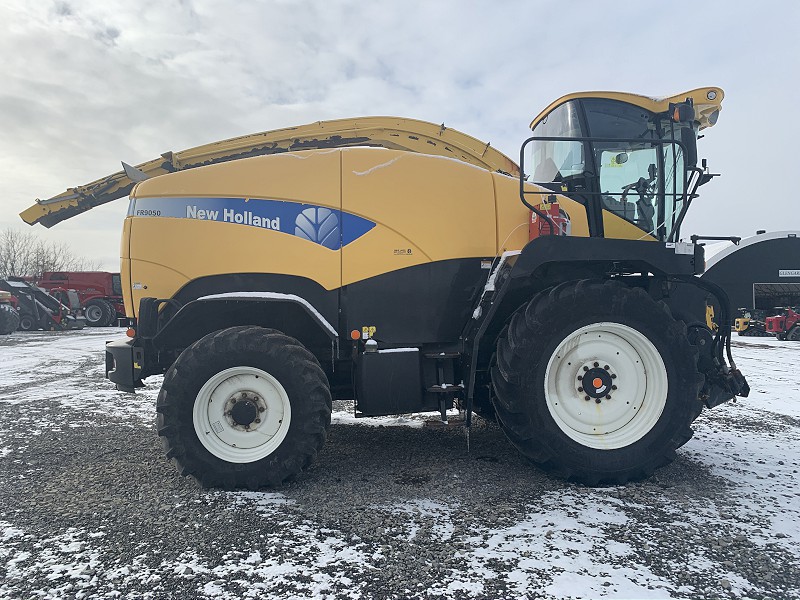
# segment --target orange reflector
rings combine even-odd
[[[130,329],[127,329],[126,334],[127,336],[132,338],[135,337],[136,334],[136,330],[132,328],[128,328]]]
[[[593,379],[592,383],[595,388],[600,388],[603,384],[602,379],[598,377],[597,377]]]
[[[361,335],[360,331],[358,330],[352,330],[350,336],[352,340],[356,340],[360,339]]]

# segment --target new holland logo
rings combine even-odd
[[[340,247],[340,233],[339,220],[335,212],[329,209],[321,207],[312,207],[304,210],[298,215],[295,221],[295,235],[328,248],[335,249]]]

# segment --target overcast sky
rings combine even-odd
[[[800,229],[797,169],[800,132],[795,101],[800,90],[800,3],[735,1],[466,1],[217,1],[15,0],[0,6],[0,227],[28,228],[17,215],[37,198],[46,198],[119,170],[121,160],[136,165],[169,150],[180,150],[220,139],[321,120],[368,115],[404,116],[445,124],[481,139],[515,158],[531,119],[551,101],[568,92],[612,89],[662,97],[701,86],[720,86],[726,93],[720,120],[700,142],[700,154],[721,177],[704,186],[683,228],[683,234],[750,235],[757,230]],[[69,242],[78,254],[101,260],[106,269],[118,270],[119,236],[127,202],[123,198],[48,229],[38,225],[33,229],[43,238]]]

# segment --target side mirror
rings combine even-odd
[[[670,111],[670,117],[673,122],[680,123],[685,123],[694,121],[695,117],[695,112],[693,106],[689,101],[677,104],[670,104],[669,113]]]
[[[696,167],[698,158],[697,157],[697,139],[694,132],[691,128],[685,127],[681,129],[681,142],[685,149],[686,154],[685,159],[686,168],[692,168]]]

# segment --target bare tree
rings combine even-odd
[[[0,277],[19,276],[30,276],[37,277],[46,271],[66,271],[97,270],[101,267],[99,261],[77,256],[66,243],[41,240],[31,231],[21,231],[10,228],[0,232]]]

